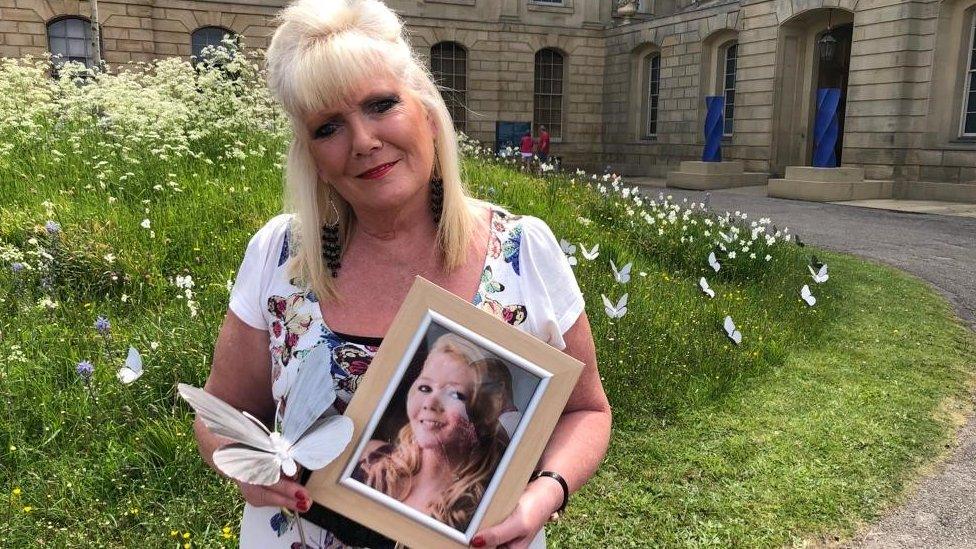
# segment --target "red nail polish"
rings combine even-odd
[[[303,493],[299,490],[295,492],[294,497],[299,500],[301,500],[305,499],[305,497]]]
[[[302,512],[306,512],[310,510],[311,504],[312,503],[306,500],[302,500],[299,502],[299,506]]]
[[[471,541],[471,546],[474,547],[483,547],[485,544],[484,538],[479,535],[474,537]]]

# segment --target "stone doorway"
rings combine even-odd
[[[777,42],[777,57],[770,157],[770,174],[782,177],[787,166],[810,166],[813,149],[813,132],[816,103],[816,89],[825,86],[842,88],[840,119],[841,136],[837,144],[838,149],[842,148],[844,108],[853,29],[853,13],[839,8],[818,8],[793,16],[780,26]],[[818,42],[828,29],[828,23],[837,42],[833,63],[821,61]]]

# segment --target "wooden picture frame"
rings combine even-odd
[[[344,452],[334,462],[313,474],[306,485],[315,501],[408,547],[467,548],[476,532],[502,521],[513,511],[546,445],[583,368],[584,364],[418,276],[344,414],[354,421],[354,437]],[[366,483],[366,469],[376,463],[377,445],[384,441],[385,455],[391,455],[399,446],[391,433],[400,433],[409,427],[414,446],[419,447],[432,436],[455,437],[464,430],[446,431],[452,423],[421,419],[419,411],[411,415],[411,399],[422,399],[418,394],[434,392],[431,387],[453,386],[426,381],[436,375],[434,366],[427,367],[427,351],[446,333],[446,341],[459,336],[490,355],[495,374],[480,374],[482,379],[509,379],[507,390],[498,393],[510,396],[509,410],[489,421],[468,420],[478,434],[493,428],[494,450],[484,458],[495,464],[491,474],[482,477],[483,495],[475,508],[453,524],[433,517]],[[479,417],[474,399],[458,408]],[[486,387],[504,387],[505,383],[478,381]],[[507,440],[498,428],[503,427],[508,436]],[[412,404],[414,412],[423,406]],[[470,371],[454,366],[455,371]],[[456,484],[459,490],[468,484]]]

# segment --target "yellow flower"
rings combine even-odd
[[[20,487],[15,487],[12,491],[13,496],[20,496],[22,493],[22,491]]]
[[[187,542],[188,543],[184,543],[183,546],[184,549],[190,549],[191,545],[191,543]]]
[[[189,532],[186,532],[181,536],[185,539],[190,539],[191,535]]]
[[[23,508],[23,512],[26,513],[30,513],[33,509],[33,507],[31,506],[24,506]]]

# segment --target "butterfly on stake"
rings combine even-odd
[[[612,319],[618,319],[625,315],[627,311],[627,304],[629,293],[625,293],[618,301],[615,307],[613,304],[605,295],[601,294],[602,299],[605,306],[605,310],[608,316]]]
[[[241,411],[199,388],[184,384],[178,384],[179,393],[194,409],[198,416],[213,433],[235,441],[218,449],[213,454],[213,460],[218,469],[232,478],[247,483],[268,486],[278,482],[283,474],[293,477],[298,471],[298,464],[310,470],[320,469],[332,461],[343,451],[352,438],[353,430],[352,420],[345,416],[337,415],[321,418],[336,398],[325,345],[319,345],[305,356],[286,399],[279,400],[274,431],[268,430],[261,421],[246,412]],[[286,401],[283,413],[279,409]]]
[[[705,277],[701,277],[699,281],[699,287],[701,288],[702,292],[709,296],[709,298],[715,298],[715,290],[711,289]]]
[[[574,254],[576,253],[576,246],[564,239],[560,239],[560,246],[562,251],[566,256],[568,261],[571,266],[575,266],[578,262]]]
[[[117,377],[122,383],[127,385],[132,383],[140,377],[143,373],[143,367],[142,358],[140,354],[134,347],[130,346],[127,357],[123,366],[117,371]]]
[[[732,341],[738,345],[741,344],[742,338],[742,334],[736,327],[731,317],[727,315],[724,320],[723,327],[727,335]]]
[[[808,269],[814,281],[819,284],[826,282],[829,278],[827,265],[819,262],[814,255],[809,266],[808,264]]]
[[[709,253],[708,260],[709,266],[716,272],[720,271],[721,265],[718,261],[714,252],[715,251]]]
[[[805,284],[800,291],[801,298],[811,307],[815,305],[817,300],[812,294],[808,285]]]
[[[599,243],[595,244],[590,250],[587,250],[585,246],[580,242],[581,253],[586,260],[591,261],[597,258],[599,254]]]
[[[619,270],[617,268],[613,260],[610,261],[616,283],[625,284],[629,282],[631,275],[630,275],[633,263],[631,262],[625,265]]]

